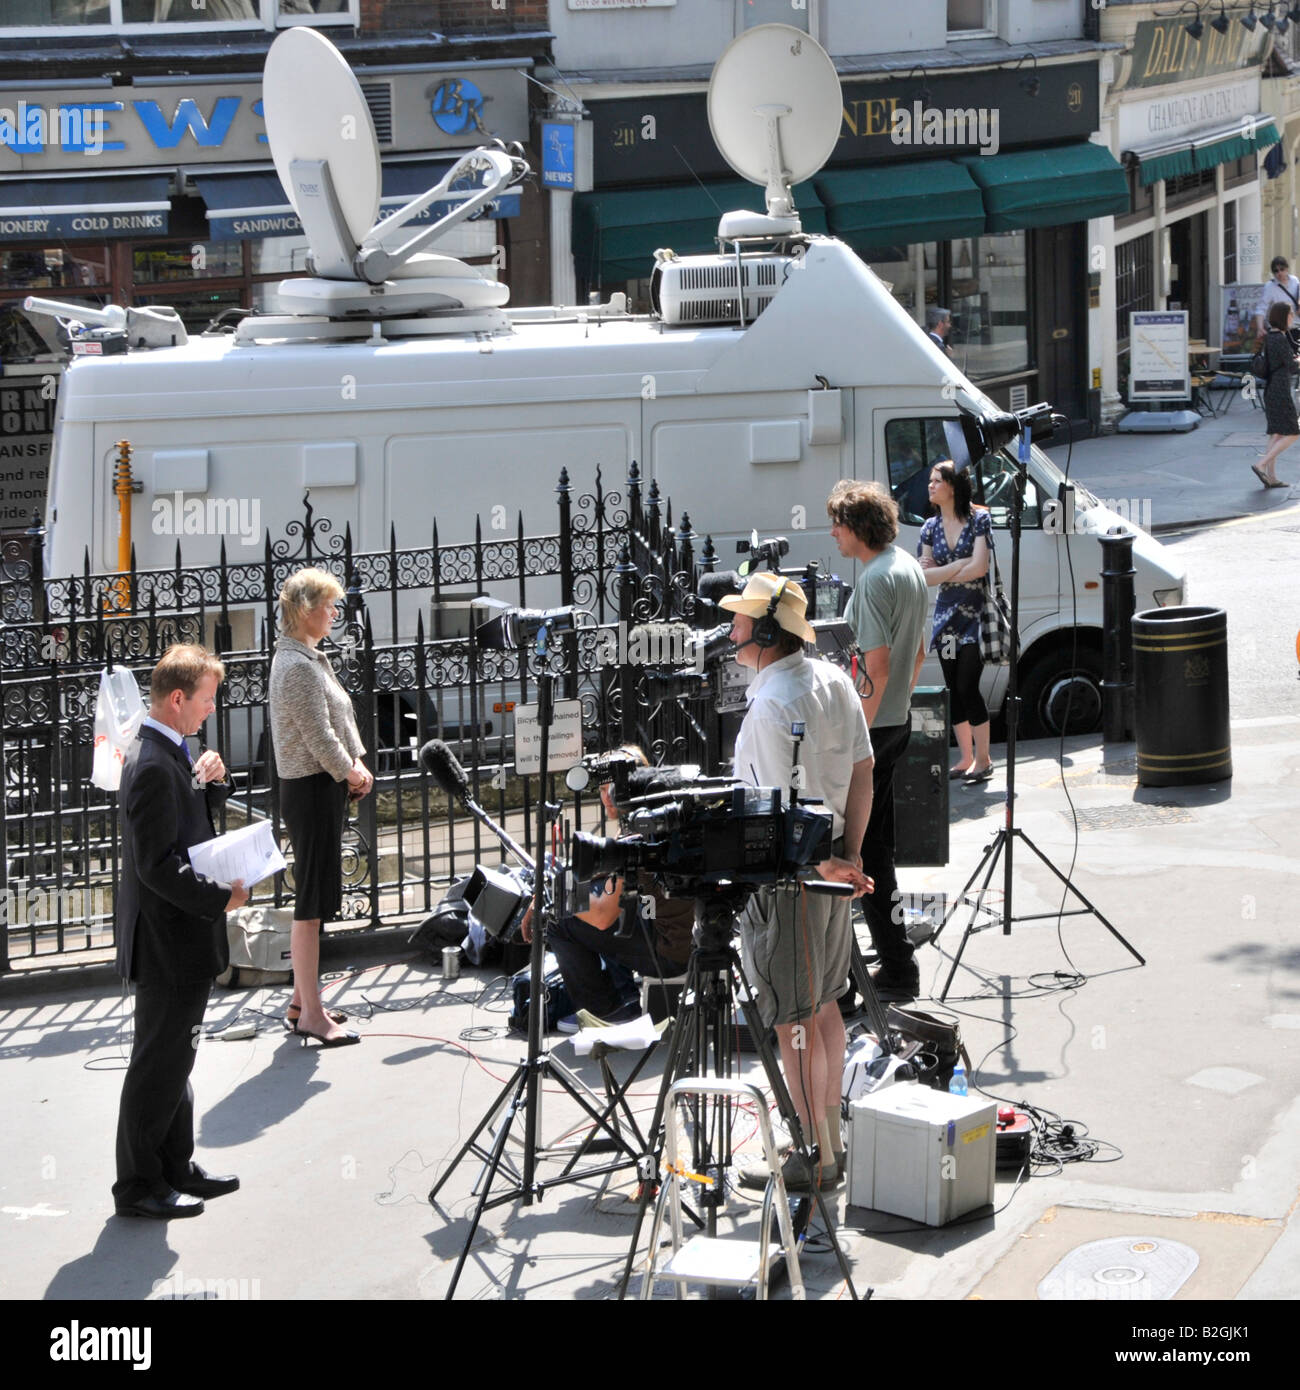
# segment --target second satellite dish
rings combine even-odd
[[[764,235],[799,230],[790,187],[814,175],[828,160],[838,139],[842,120],[842,98],[838,77],[829,55],[808,35],[790,26],[775,24],[756,27],[738,36],[724,51],[713,70],[708,95],[708,114],[713,140],[731,167],[746,180],[765,186],[768,217],[730,213],[719,235]]]

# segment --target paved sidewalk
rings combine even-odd
[[[1300,486],[1266,491],[1249,469],[1266,445],[1263,411],[1238,394],[1215,392],[1216,408],[1227,407],[1218,418],[1202,418],[1197,428],[1187,433],[1133,434],[1113,433],[1075,442],[1072,452],[1065,445],[1047,451],[1059,467],[1068,471],[1103,500],[1121,501],[1120,513],[1148,530],[1163,531],[1238,517],[1264,515],[1300,501]],[[1299,442],[1278,460],[1278,477],[1293,484],[1300,482],[1300,446]]]
[[[981,1087],[1055,1111],[1116,1148],[1115,1163],[1074,1165],[1021,1186],[999,1178],[996,1215],[936,1231],[836,1203],[856,1282],[886,1300],[1030,1298],[1066,1250],[1116,1234],[1189,1246],[1199,1261],[1180,1298],[1300,1298],[1296,1232],[1285,1225],[1296,1203],[1300,1118],[1295,1079],[1300,1028],[1300,957],[1294,939],[1293,889],[1300,867],[1300,719],[1286,716],[1234,724],[1234,786],[1148,791],[1134,787],[1132,747],[1069,741],[1061,781],[1052,744],[1026,744],[1019,776],[1019,825],[1056,864],[1072,863],[1071,800],[1080,820],[1073,882],[1148,960],[1140,968],[1098,920],[1076,915],[973,936],[948,1005],[960,1018]],[[326,1053],[287,1037],[277,1022],[285,991],[214,991],[206,1023],[211,1031],[254,1009],[265,1025],[253,1040],[204,1042],[196,1070],[201,1160],[214,1171],[240,1173],[244,1189],[214,1202],[202,1219],[161,1226],[111,1216],[112,1135],[129,1028],[120,991],[99,972],[73,973],[62,991],[43,995],[24,982],[0,982],[0,1076],[9,1124],[0,1202],[6,1249],[0,1288],[3,1298],[148,1299],[205,1291],[209,1297],[373,1300],[441,1298],[466,1235],[475,1164],[461,1167],[436,1211],[425,1196],[523,1052],[503,1030],[508,1003],[499,986],[473,970],[448,984],[396,935],[367,948],[345,945],[331,964],[355,967],[331,994],[359,1019],[362,1046]],[[601,1299],[614,1289],[633,1229],[632,1176],[560,1187],[531,1209],[511,1203],[486,1215],[458,1294],[468,1298]],[[901,873],[904,892],[956,892],[1000,819],[1001,777],[979,790],[959,790],[949,868]],[[1019,849],[1015,916],[1056,913],[1060,888]],[[925,991],[938,990],[960,935],[956,924],[921,956]],[[828,1254],[805,1255],[809,1297],[836,1299],[845,1291]],[[548,1086],[540,1132],[549,1140],[580,1128],[582,1116]],[[755,1205],[730,1197],[725,1216],[755,1228]],[[635,1088],[638,1114],[652,1107],[656,1067]],[[1085,988],[1063,991],[1056,971],[1086,973]],[[573,1061],[571,1043],[554,1037],[557,1058]]]

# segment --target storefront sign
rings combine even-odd
[[[1119,107],[1119,133],[1121,148],[1140,152],[1144,149],[1174,143],[1179,139],[1210,131],[1225,130],[1256,115],[1259,111],[1260,85],[1258,73],[1245,77],[1204,87],[1198,90],[1171,93],[1156,98],[1122,103]]]
[[[1226,33],[1220,34],[1206,21],[1201,39],[1196,41],[1186,30],[1187,17],[1142,21],[1137,26],[1126,74],[1122,72],[1116,88],[1148,87],[1192,81],[1255,66],[1261,63],[1270,35],[1261,25],[1252,32],[1234,21]]]
[[[542,127],[542,185],[546,187],[575,191],[574,124],[566,122],[543,122]]]
[[[132,87],[32,90],[0,93],[0,176],[72,170],[88,174],[115,168],[242,161],[269,162],[260,81],[216,83],[144,83]],[[491,137],[523,141],[528,137],[527,95],[524,74],[515,67],[476,65],[473,76],[439,69],[391,74],[357,74],[373,108],[385,112],[393,136],[381,143],[385,152],[471,147]]]
[[[1188,399],[1190,394],[1188,346],[1188,312],[1180,311],[1130,312],[1130,400]]]
[[[45,512],[52,435],[56,402],[57,373],[47,377],[23,378],[0,377],[0,531],[23,530],[31,524],[33,511]]]
[[[992,132],[996,131],[996,153],[1036,146],[1048,138],[1053,142],[1087,139],[1100,123],[1096,60],[1055,66],[1039,65],[1037,95],[1031,96],[1005,69],[869,81],[842,80],[843,107],[839,139],[828,162],[829,166],[911,160],[993,150]],[[709,129],[704,93],[590,102],[595,130],[595,173],[597,185],[672,181],[735,176],[714,145]]]

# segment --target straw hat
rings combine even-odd
[[[750,576],[742,595],[725,597],[718,601],[721,608],[757,619],[766,615],[775,595],[780,591],[780,598],[774,616],[781,628],[807,642],[816,643],[817,637],[816,630],[806,621],[807,598],[800,582],[768,571],[760,571]]]

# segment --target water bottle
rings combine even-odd
[[[955,1095],[964,1097],[968,1094],[966,1073],[963,1065],[959,1061],[954,1069],[949,1085],[949,1093]]]

